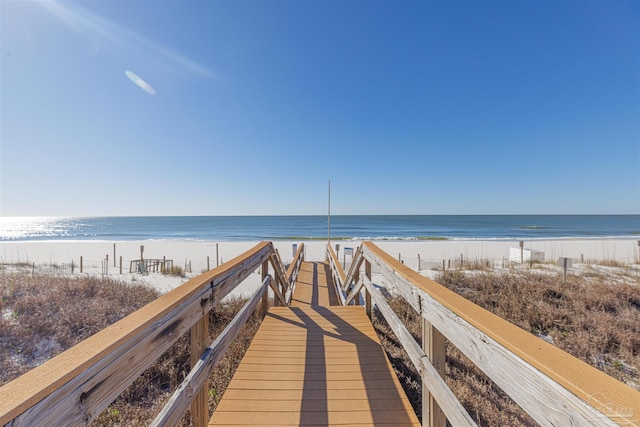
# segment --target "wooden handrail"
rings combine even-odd
[[[395,313],[386,300],[379,289],[375,288],[369,278],[366,275],[361,277],[359,282],[366,288],[371,295],[378,309],[383,315],[396,336],[402,345],[414,365],[417,369],[425,384],[429,384],[429,387],[435,396],[447,417],[455,426],[476,426],[476,424],[468,414],[462,405],[428,359],[424,352],[413,338],[411,334]]]
[[[284,268],[278,251],[274,250],[271,255],[270,260],[275,272],[275,276],[277,284],[279,284],[281,288],[281,294],[285,295],[290,285],[287,279],[286,273],[284,272]]]
[[[381,272],[384,277],[421,316],[424,320],[445,337],[463,353],[541,425],[640,425],[640,393],[630,387],[486,310],[439,284],[415,272],[370,242],[365,242],[361,245],[364,258]],[[384,306],[381,294],[375,290],[365,277],[361,279],[352,291],[364,285],[380,308]],[[444,409],[451,403],[439,401],[440,406]],[[385,316],[390,324],[396,321],[392,318]],[[405,335],[400,332],[407,346]],[[418,366],[421,375],[425,372]]]
[[[236,316],[210,346],[206,350],[193,368],[152,423],[151,426],[177,425],[189,407],[193,390],[198,390],[204,387],[213,369],[249,318],[272,282],[271,276],[267,276],[263,283],[243,306]]]
[[[286,278],[288,285],[288,289],[286,297],[287,305],[290,305],[295,288],[295,284],[297,280],[298,275],[300,271],[302,263],[305,259],[305,247],[303,242],[298,247],[298,248],[294,257],[288,269],[286,274]]]
[[[344,289],[343,289],[345,281],[345,274],[335,252],[329,243],[326,246],[326,257],[330,266],[330,271],[332,272],[332,276],[335,289],[335,291],[340,301],[341,305],[346,305],[346,300],[347,296]]]
[[[357,276],[359,273],[360,268],[364,259],[362,255],[362,247],[358,246],[355,254],[352,258],[352,262],[346,277],[343,282],[343,288],[346,292],[351,284],[352,283],[357,281]]]
[[[188,281],[149,304],[0,388],[0,425],[79,425],[88,424],[180,337],[204,316],[259,266],[270,259],[274,251],[272,243],[262,242],[239,256],[216,268]]]

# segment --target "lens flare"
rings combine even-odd
[[[150,95],[154,95],[157,93],[156,92],[153,87],[134,73],[130,71],[126,70],[125,75],[135,84]]]

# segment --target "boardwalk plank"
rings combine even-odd
[[[210,421],[210,425],[350,425],[370,425],[419,426],[418,420],[398,381],[370,322],[360,306],[343,307],[334,305],[338,302],[325,264],[303,262],[291,307],[271,307]]]

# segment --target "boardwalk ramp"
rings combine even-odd
[[[416,426],[420,425],[407,398],[398,381],[370,322],[361,306],[338,306],[328,266],[317,262],[303,262],[290,307],[271,307],[210,421],[210,425],[373,425]]]

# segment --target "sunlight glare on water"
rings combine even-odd
[[[71,224],[63,218],[47,217],[0,217],[0,240],[19,240],[43,238],[60,237],[68,235],[70,230]]]

